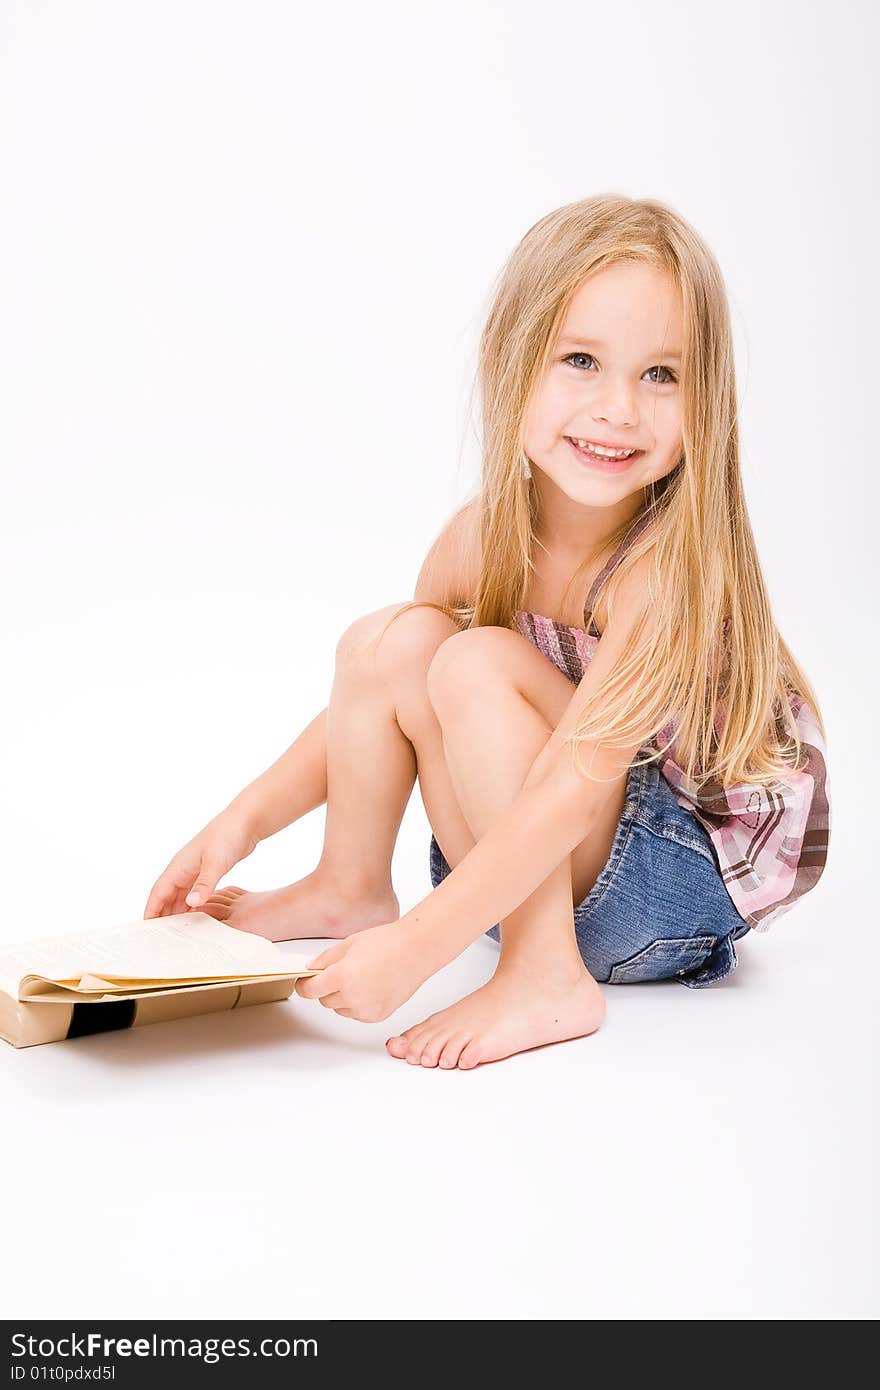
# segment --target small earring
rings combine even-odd
[[[532,477],[532,473],[529,460],[524,450],[522,451],[521,456],[523,475],[525,479],[529,479]]]

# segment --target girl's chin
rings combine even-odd
[[[650,486],[650,479],[645,480],[640,469],[612,472],[583,468],[579,474],[569,469],[554,471],[541,469],[545,478],[574,502],[583,502],[586,494],[594,494],[598,498],[608,497],[616,502],[629,495],[643,491],[646,486]],[[539,466],[533,466],[533,476],[538,477]]]

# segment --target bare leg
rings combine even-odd
[[[389,617],[402,605],[394,605],[356,620],[338,642],[335,674],[327,714],[327,808],[323,849],[317,868],[296,883],[268,892],[248,892],[236,886],[223,887],[209,899],[204,910],[236,927],[277,940],[307,937],[344,937],[358,930],[398,919],[401,910],[391,882],[391,859],[400,825],[418,770],[422,795],[433,824],[440,827],[444,845],[460,858],[473,844],[473,837],[456,803],[442,755],[442,735],[424,690],[428,669],[439,646],[457,629],[452,621],[434,609],[418,608],[402,615],[377,642]]]
[[[543,1044],[579,1037],[596,1030],[605,1017],[602,991],[584,966],[574,934],[571,855],[501,924],[502,954],[493,980],[457,1003],[387,1041],[390,1054],[417,1065],[467,1068]],[[429,690],[441,725],[450,776],[460,804],[478,839],[518,793],[562,713],[557,705],[550,724],[511,679],[505,656],[518,637],[495,629],[485,629],[469,652],[454,643],[437,657],[429,677]],[[617,795],[610,797],[611,813],[590,849],[596,877],[607,857],[622,805],[625,779],[621,779]],[[582,883],[578,902],[591,885]]]

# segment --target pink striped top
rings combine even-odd
[[[717,779],[698,789],[673,758],[674,742],[658,764],[680,805],[690,811],[706,830],[716,850],[723,880],[738,914],[755,930],[764,931],[817,883],[826,865],[830,830],[830,806],[824,744],[816,716],[810,705],[792,690],[789,701],[803,744],[804,769],[787,773],[773,788],[739,783],[724,790]],[[576,684],[580,682],[601,637],[591,620],[598,592],[627,549],[651,519],[650,511],[641,513],[592,586],[586,602],[584,620],[590,630],[564,625],[549,617],[519,610],[514,617],[516,628]],[[675,731],[671,722],[643,747],[659,749]]]

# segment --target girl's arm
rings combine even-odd
[[[243,819],[259,840],[265,839],[324,803],[327,798],[326,725],[326,707],[311,722],[275,763],[234,798],[227,810]]]
[[[615,598],[613,619],[606,624],[602,638],[561,720],[531,768],[524,785],[511,804],[449,874],[397,924],[420,937],[419,951],[435,970],[450,962],[467,946],[519,907],[591,831],[613,782],[649,739],[652,731],[647,725],[639,741],[628,748],[612,749],[600,743],[583,743],[579,750],[581,763],[600,781],[591,782],[572,765],[572,751],[561,744],[574,730],[580,712],[609,677],[633,627],[647,610],[645,596],[644,556],[623,579]]]

